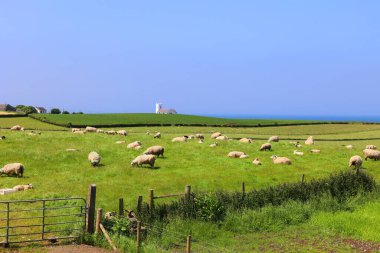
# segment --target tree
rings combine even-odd
[[[21,105],[17,105],[16,108],[17,109],[20,111],[21,111],[28,115],[28,114],[37,113],[37,109],[36,111],[35,107],[31,106]]]
[[[61,113],[64,114],[71,114],[67,111],[65,110]]]
[[[61,114],[61,113],[60,109],[56,108],[52,108],[50,112],[52,114]]]

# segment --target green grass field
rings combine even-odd
[[[205,125],[232,125],[251,126],[255,126],[259,124],[264,125],[285,124],[294,124],[319,122],[321,121],[295,120],[276,120],[254,119],[229,119],[180,114],[172,115],[162,115],[146,113],[137,114],[139,113],[129,114],[59,114],[61,115],[53,114],[34,114],[31,116],[45,121],[66,126],[69,124],[76,126],[85,126],[89,125],[94,126],[103,126],[126,125],[145,125],[160,124],[173,125],[177,124],[188,125],[198,124]]]
[[[76,135],[64,129],[29,118],[0,118],[0,126],[7,128],[16,124],[24,125],[28,130],[34,128],[43,130],[41,135],[31,136],[27,132],[13,132],[2,129],[0,133],[8,138],[0,141],[0,165],[15,162],[22,162],[26,166],[25,178],[0,177],[0,188],[5,188],[20,184],[32,183],[35,189],[0,197],[2,199],[22,199],[77,196],[85,197],[89,183],[97,184],[97,207],[101,207],[106,211],[117,210],[118,200],[122,196],[129,208],[135,208],[138,196],[142,195],[146,202],[149,189],[155,189],[156,195],[183,192],[185,185],[191,184],[193,191],[240,190],[242,180],[246,183],[247,190],[272,186],[286,182],[294,182],[300,180],[301,175],[305,174],[307,180],[324,177],[341,170],[348,170],[348,161],[350,157],[357,154],[362,155],[362,149],[368,144],[380,146],[380,125],[345,124],[251,128],[191,127],[145,127],[125,128],[129,133],[128,137],[91,133]],[[352,199],[345,209],[336,203],[327,204],[340,207],[331,209],[315,208],[313,203],[302,204],[289,202],[281,207],[265,210],[274,217],[270,221],[256,211],[248,211],[241,214],[230,213],[223,224],[212,224],[198,221],[186,222],[179,220],[168,224],[166,230],[183,235],[191,230],[197,240],[193,245],[198,252],[219,252],[288,251],[317,252],[335,249],[340,253],[351,249],[345,239],[366,240],[380,243],[380,220],[376,215],[380,200],[376,194],[373,198],[361,200]],[[272,144],[273,150],[269,152],[260,152],[259,147],[266,140],[257,140],[251,144],[240,143],[236,140],[218,141],[220,145],[215,148],[210,148],[210,132],[220,130],[231,138],[248,137],[267,139],[270,135],[278,135],[291,139],[305,138],[311,134],[317,139],[353,139],[349,141],[316,141],[314,146],[304,146],[297,149],[306,153],[303,157],[293,155],[294,147],[286,140]],[[165,158],[157,158],[156,169],[130,167],[131,160],[151,145],[163,145],[165,149]],[[145,245],[145,252],[175,252],[176,246],[172,243],[178,243],[183,246],[183,238],[171,236],[169,234],[158,242],[151,242]],[[191,140],[186,143],[171,143],[172,137],[201,132],[207,138],[202,145],[195,140]],[[261,231],[239,225],[233,229],[227,225],[234,222],[244,224],[249,217],[265,220],[261,224],[268,225]],[[380,161],[364,161],[364,169],[380,181]],[[87,160],[88,153],[94,150],[102,155],[102,167],[92,168]],[[292,166],[274,165],[270,159],[270,155],[288,156],[293,162]],[[232,150],[244,151],[251,157],[247,159],[233,159],[226,156]],[[127,144],[136,140],[142,141],[143,150],[131,150],[126,148]],[[145,134],[148,129],[150,132],[161,131],[163,139],[153,139],[152,135]],[[251,162],[256,156],[262,160],[263,166],[254,166]],[[321,149],[321,154],[310,154],[310,149]],[[77,148],[79,152],[66,152],[66,148]],[[351,151],[342,145],[351,144],[355,147]],[[125,140],[126,144],[115,144],[119,140]],[[367,138],[379,138],[374,140],[354,140]],[[158,204],[171,200],[158,200]],[[62,129],[67,131],[48,131]],[[127,240],[124,244],[133,243]],[[300,218],[294,219],[298,213]]]

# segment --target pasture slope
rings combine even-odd
[[[303,173],[307,181],[327,177],[332,173],[349,170],[347,166],[349,158],[356,154],[362,155],[362,150],[367,143],[380,147],[380,125],[354,124],[337,124],[271,127],[257,128],[166,126],[154,127],[127,127],[128,136],[112,136],[94,133],[76,135],[63,128],[24,117],[15,119],[0,118],[0,125],[3,129],[19,123],[27,128],[42,130],[40,135],[30,136],[28,132],[12,132],[6,129],[0,131],[7,138],[0,141],[0,165],[15,162],[22,162],[26,166],[25,178],[0,176],[0,189],[20,184],[33,183],[35,189],[4,196],[0,199],[21,199],[78,196],[86,197],[88,184],[97,184],[97,207],[101,207],[106,211],[117,210],[118,198],[123,197],[128,209],[135,209],[138,195],[142,195],[146,202],[149,189],[154,189],[157,195],[182,192],[185,185],[190,184],[194,192],[239,191],[242,181],[246,183],[247,190],[260,189],[298,181]],[[149,224],[152,237],[143,244],[143,252],[164,252],[183,251],[186,235],[191,233],[195,239],[193,246],[194,252],[313,252],[330,251],[336,252],[380,250],[380,217],[377,212],[380,207],[380,195],[376,192],[355,196],[344,202],[339,202],[329,197],[303,202],[289,201],[279,206],[268,206],[260,210],[246,210],[239,212],[228,210],[225,219],[217,223],[176,218],[164,223]],[[151,145],[164,145],[166,158],[157,158],[155,169],[130,167],[130,161]],[[293,155],[295,148],[287,141],[274,142],[272,151],[258,152],[260,146],[271,134],[290,139],[303,139],[312,134],[317,141],[314,146],[303,146],[297,149],[304,152],[304,156]],[[212,131],[220,131],[231,138],[252,137],[255,141],[251,144],[243,144],[235,140],[219,141],[216,149],[208,146],[215,141],[209,138]],[[199,144],[195,139],[185,143],[172,143],[171,139],[176,136],[199,133],[206,135],[205,143]],[[364,161],[365,172],[380,180],[380,161]],[[134,240],[114,234],[113,238],[118,246],[128,252],[135,247]],[[101,154],[103,166],[96,168],[91,167],[86,157],[93,149]],[[288,157],[294,162],[291,166],[274,165],[269,158],[274,154]],[[249,159],[232,159],[225,156],[232,150],[243,151],[249,155]],[[142,141],[143,150],[128,150],[125,145],[136,140]],[[162,132],[162,139],[154,139],[147,132]],[[263,166],[254,166],[251,162],[256,157],[261,159]],[[103,245],[104,241],[87,238],[90,243]],[[321,154],[311,154],[310,149],[321,149]],[[66,148],[76,148],[78,152],[66,152]],[[163,199],[157,204],[168,203],[172,200]],[[115,144],[120,140],[125,140],[126,144]],[[353,145],[353,149],[346,149],[347,144]],[[116,122],[106,118],[103,122]],[[328,139],[334,141],[318,141],[318,139]],[[338,139],[351,139],[344,142]]]

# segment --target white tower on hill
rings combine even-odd
[[[156,114],[159,114],[159,112],[162,108],[162,103],[156,103]]]

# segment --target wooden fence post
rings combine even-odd
[[[124,202],[123,198],[119,198],[119,211],[118,213],[119,217],[123,216],[124,212]]]
[[[186,185],[185,188],[185,199],[187,203],[189,203],[191,198],[191,185]]]
[[[186,253],[191,253],[191,236],[190,234],[187,238],[187,240]]]
[[[100,230],[100,226],[102,218],[102,208],[98,208],[97,210],[96,223],[95,230],[95,234],[98,234]]]
[[[305,175],[303,174],[302,173],[301,182],[303,184],[305,180]]]
[[[91,184],[88,189],[87,206],[87,212],[86,231],[91,234],[94,233],[94,225],[95,211],[96,193],[96,186],[95,184]]]
[[[141,196],[138,197],[137,208],[137,213],[140,213],[142,209],[142,203],[143,197]]]
[[[152,189],[150,189],[149,200],[149,206],[150,210],[153,210],[154,208],[154,190]]]
[[[242,192],[244,198],[246,192],[245,189],[245,182],[242,182]]]
[[[141,221],[137,221],[137,230],[136,237],[137,249],[137,253],[140,253],[140,239],[141,225]]]

